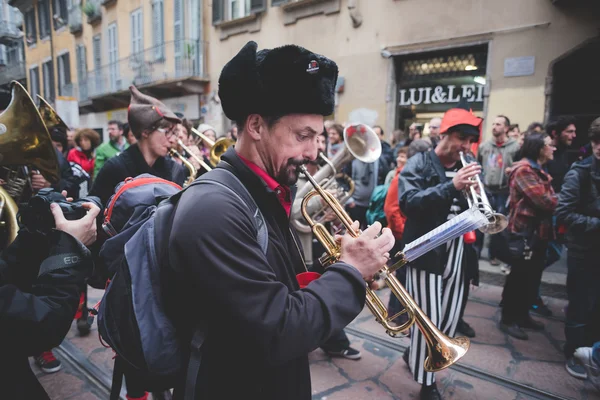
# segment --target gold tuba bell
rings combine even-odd
[[[27,176],[19,177],[16,171],[25,166],[36,169],[49,181],[53,183],[57,182],[59,178],[59,171],[57,157],[50,136],[38,111],[33,101],[25,89],[20,83],[12,81],[12,98],[7,108],[0,116],[0,167],[8,171],[4,187],[0,187],[0,224],[4,229],[3,235],[7,246],[13,241],[17,234],[18,228],[16,215],[18,208],[17,203],[20,199],[25,185],[29,182]]]
[[[393,274],[395,270],[405,265],[406,261],[402,259],[392,267],[384,266],[380,269],[379,273],[393,294],[405,308],[395,315],[388,315],[387,308],[380,298],[367,286],[366,303],[378,322],[383,325],[389,335],[394,336],[415,324],[424,336],[428,349],[428,355],[424,365],[425,370],[435,372],[446,368],[458,361],[467,351],[470,345],[469,339],[464,337],[449,338],[440,331],[420,308]],[[318,196],[328,205],[345,226],[347,233],[354,237],[358,237],[361,233],[352,227],[353,221],[335,197],[329,192],[323,189],[307,171],[304,165],[299,168],[304,173],[314,189],[302,199],[302,211],[303,215],[312,229],[315,236],[326,249],[326,253],[320,260],[323,266],[327,266],[338,261],[340,257],[340,245],[321,223],[314,222],[306,209],[307,204],[313,197]],[[344,140],[349,150],[358,160],[368,163],[373,162],[378,159],[381,153],[381,144],[375,132],[366,125],[354,124],[347,127],[344,131]],[[408,314],[408,321],[400,326],[395,326],[391,324],[395,318],[404,313]]]

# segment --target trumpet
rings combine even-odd
[[[170,149],[169,152],[172,157],[178,157],[182,162],[189,172],[189,176],[185,183],[184,182],[184,186],[187,186],[193,182],[196,176],[197,171],[195,167],[180,153],[176,150],[174,149]]]
[[[444,369],[458,361],[467,351],[470,345],[469,339],[465,337],[449,338],[440,331],[420,308],[397,279],[393,272],[407,263],[406,258],[402,256],[400,260],[392,266],[383,266],[379,272],[385,283],[404,307],[402,311],[392,316],[388,315],[387,308],[381,299],[367,286],[366,304],[377,320],[385,329],[387,334],[393,337],[415,324],[424,336],[428,349],[428,356],[425,361],[424,367],[426,371],[434,372]],[[300,170],[304,173],[314,189],[303,198],[301,211],[311,228],[315,236],[326,249],[325,255],[320,258],[322,265],[327,266],[338,261],[341,254],[341,246],[322,224],[315,222],[308,213],[306,206],[313,197],[320,196],[329,206],[345,227],[348,234],[357,238],[361,232],[352,227],[353,221],[336,198],[322,187],[318,183],[307,171],[305,166],[299,166]],[[373,130],[365,125],[355,124],[344,129],[344,137],[347,147],[354,157],[364,162],[374,162],[379,156],[381,152],[381,143]],[[407,314],[409,320],[400,326],[393,326],[391,321],[403,314]]]
[[[192,132],[202,140],[206,141],[209,146],[211,147],[209,159],[210,164],[214,167],[219,163],[221,155],[226,152],[229,147],[236,143],[232,140],[224,137],[219,139],[215,142],[210,139],[205,135],[201,133],[196,129],[192,128]]]
[[[470,208],[474,207],[484,214],[488,221],[488,223],[480,228],[479,229],[482,233],[495,234],[501,232],[507,227],[508,223],[507,217],[494,211],[490,204],[479,175],[474,177],[474,183],[479,187],[479,194],[472,185],[469,187],[470,195],[469,192],[464,193]],[[460,157],[463,167],[468,165],[463,152],[460,152]]]
[[[319,153],[319,157],[324,161],[325,165],[313,176],[324,189],[334,194],[339,203],[344,204],[353,195],[355,188],[355,184],[351,177],[346,174],[338,172],[338,169],[343,167],[346,163],[352,161],[354,158],[340,153],[346,153],[350,155],[345,149],[339,152],[340,156],[335,156],[332,161],[322,153]],[[309,212],[314,220],[319,223],[326,223],[326,214],[327,206],[321,206],[320,202],[316,202],[309,206]],[[305,233],[311,233],[311,228],[306,224],[304,218],[292,218],[292,223],[298,231]],[[297,192],[307,194],[312,188],[312,184],[308,182]],[[339,180],[343,181],[347,187],[347,190],[337,182]]]

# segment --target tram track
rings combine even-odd
[[[55,348],[54,351],[59,355],[61,360],[83,375],[83,376],[102,396],[104,398],[109,399],[112,385],[112,375],[103,370],[88,360],[77,347],[67,340],[64,340],[59,347]],[[125,393],[122,389],[120,397],[121,400],[126,400]]]
[[[449,367],[456,371],[478,379],[493,383],[538,400],[573,400],[573,399],[545,391],[505,377],[487,372],[477,368],[459,362]],[[399,343],[399,341],[390,337],[385,337],[349,326],[345,328],[346,332],[361,339],[365,339],[391,350],[403,353],[407,347]]]

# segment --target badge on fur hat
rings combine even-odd
[[[319,66],[316,60],[311,60],[308,65],[308,67],[306,71],[311,74],[314,74],[318,72],[319,70]]]

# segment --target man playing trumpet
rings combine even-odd
[[[323,129],[323,116],[332,114],[334,106],[334,90],[338,73],[337,65],[325,57],[293,45],[258,51],[256,42],[250,42],[223,68],[219,81],[219,94],[225,114],[239,126],[239,137],[234,149],[230,147],[222,157],[220,166],[207,173],[205,177],[218,176],[222,167],[234,174],[246,189],[262,214],[263,220],[257,222],[255,213],[229,188],[217,185],[193,185],[181,197],[174,216],[168,250],[181,273],[176,286],[169,287],[179,315],[186,315],[185,326],[192,328],[201,322],[206,333],[198,379],[196,399],[259,398],[265,400],[310,400],[311,392],[308,353],[318,347],[352,321],[363,308],[366,292],[365,280],[370,280],[387,260],[394,241],[391,231],[376,223],[356,238],[346,235],[341,237],[341,261],[331,265],[320,278],[300,287],[296,274],[307,272],[298,238],[289,221],[292,188],[298,179],[299,167],[317,158],[317,138]],[[258,240],[259,223],[266,224],[268,240],[265,251]],[[236,384],[223,385],[233,375]]]
[[[403,238],[407,244],[436,228],[466,209],[467,204],[461,193],[473,183],[473,178],[481,172],[480,166],[476,164],[461,165],[460,152],[468,152],[472,142],[476,142],[479,138],[482,119],[475,116],[469,111],[461,108],[455,108],[446,112],[441,125],[441,140],[434,150],[417,154],[409,159],[399,178],[399,196],[400,208],[407,218]],[[441,331],[448,336],[454,336],[460,313],[465,284],[463,258],[464,245],[463,238],[459,238],[437,248],[407,265],[407,290],[421,308]],[[427,353],[425,338],[419,330],[412,328],[410,349],[405,352],[404,357],[416,381],[422,385],[420,399],[442,399],[436,387],[434,374],[424,370],[424,363]]]

